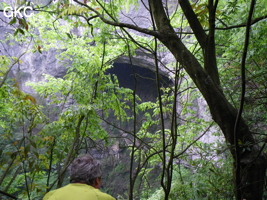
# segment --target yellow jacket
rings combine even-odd
[[[90,200],[114,200],[116,199],[107,194],[102,192],[98,189],[96,189],[93,187],[85,184],[71,183],[61,188],[48,192],[43,198],[43,200]]]

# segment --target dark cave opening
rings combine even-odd
[[[114,63],[113,65],[114,67],[107,70],[106,73],[109,74],[113,74],[117,76],[119,83],[120,87],[123,87],[128,88],[133,90],[135,87],[135,83],[136,85],[136,93],[142,100],[143,101],[151,101],[155,102],[158,96],[156,78],[156,72],[153,71],[147,68],[129,64],[130,63]],[[168,87],[173,84],[172,80],[165,76],[161,74],[160,75],[160,87]]]

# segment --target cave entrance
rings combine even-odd
[[[135,85],[136,83],[136,94],[140,97],[142,101],[150,101],[155,102],[158,96],[156,78],[156,72],[155,72],[148,68],[142,67],[136,65],[132,65],[128,63],[114,63],[112,68],[109,69],[105,72],[108,74],[113,74],[117,76],[119,83],[120,87],[128,88],[134,90]],[[160,87],[167,87],[171,85],[172,85],[172,81],[166,76],[162,74],[160,74]]]

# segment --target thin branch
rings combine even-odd
[[[94,9],[86,4],[83,3],[77,0],[75,0],[73,1],[81,5],[86,7],[91,11],[93,12],[105,23],[113,26],[127,28],[138,31],[139,32],[147,34],[152,36],[159,37],[159,33],[157,31],[153,31],[145,28],[141,28],[137,26],[131,24],[118,22],[116,21],[112,21],[105,18],[104,16]]]
[[[221,27],[216,27],[216,30],[227,30],[237,28],[247,27],[248,23],[241,23],[243,24],[228,26],[229,27],[219,28]],[[249,22],[249,26],[251,26],[262,20],[267,19],[267,15],[265,15],[254,19]],[[223,22],[221,21],[220,21],[221,23]],[[223,24],[225,25],[224,22]]]
[[[18,57],[9,68],[5,74],[4,75],[3,79],[0,83],[0,89],[2,87],[5,82],[7,78],[9,73],[13,67],[15,65],[19,62],[21,57],[25,55],[23,54],[26,54],[27,51],[25,52]]]
[[[134,136],[133,140],[133,145],[131,149],[130,168],[130,186],[129,195],[129,199],[133,199],[134,191],[134,187],[136,180],[137,176],[141,169],[138,167],[138,171],[137,169],[136,172],[134,176],[133,175],[134,162],[135,152],[138,150],[136,149],[135,148],[136,144],[137,124],[137,120],[136,101],[136,94],[137,80],[135,71],[133,65],[132,61],[132,57],[131,53],[130,46],[127,40],[126,39],[126,43],[128,52],[128,56],[130,60],[130,64],[132,68],[132,72],[134,75],[134,87],[132,95],[133,95],[133,132]],[[139,162],[138,166],[141,164]],[[140,160],[140,157],[139,158]]]
[[[182,155],[195,143],[208,132],[208,131],[214,123],[213,121],[209,126],[204,132],[203,134],[202,134],[198,137],[190,144],[182,151],[173,157],[173,158],[177,158]]]
[[[180,5],[194,33],[201,47],[204,49],[206,41],[207,35],[204,30],[197,17],[190,4],[188,0],[179,0]]]
[[[6,186],[4,192],[8,191],[9,188],[16,178],[20,172],[22,167],[20,166],[19,166],[16,171],[15,173],[9,182]]]
[[[0,190],[0,193],[13,199],[18,199],[18,198],[10,194]]]
[[[51,175],[52,167],[53,160],[54,148],[56,144],[56,140],[54,137],[53,141],[50,154],[49,163],[48,175],[47,180],[46,186],[47,186],[46,192],[50,191],[48,189]]]
[[[69,151],[65,161],[63,167],[62,173],[60,173],[58,182],[57,187],[58,188],[62,186],[64,176],[67,169],[67,168],[72,161],[74,157],[74,152],[75,146],[79,140],[80,136],[80,129],[83,121],[85,117],[84,115],[81,115],[78,120],[77,123],[77,125],[75,131],[75,136],[72,143],[71,148],[70,146]]]
[[[246,30],[246,34],[243,52],[241,64],[241,72],[242,88],[240,100],[240,104],[234,128],[234,134],[235,154],[235,160],[236,164],[235,169],[235,173],[236,181],[235,179],[236,189],[236,197],[237,199],[241,199],[241,188],[239,187],[241,183],[241,172],[240,159],[238,139],[238,131],[241,118],[244,104],[245,96],[246,79],[245,72],[245,66],[248,48],[249,44],[250,32],[251,22],[255,4],[256,4],[256,0],[252,0],[251,3],[249,14],[247,21]]]

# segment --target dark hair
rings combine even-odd
[[[70,173],[70,182],[73,183],[85,183],[89,185],[93,185],[94,184],[94,180],[98,177],[101,177],[102,173],[101,166],[100,162],[95,159],[91,156],[87,154],[79,157],[74,160],[71,166]]]

